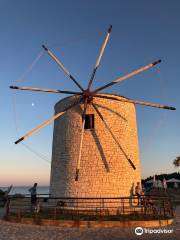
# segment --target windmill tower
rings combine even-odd
[[[141,181],[140,166],[138,150],[138,144],[136,122],[136,116],[134,104],[117,101],[105,97],[115,97],[120,100],[125,98],[107,94],[102,94],[100,98],[93,99],[93,105],[89,104],[86,109],[82,146],[81,147],[81,156],[79,170],[78,181],[75,181],[77,162],[79,155],[79,147],[81,143],[80,134],[83,126],[82,115],[83,104],[77,105],[70,110],[60,118],[56,119],[54,125],[54,130],[52,156],[50,191],[52,196],[92,197],[108,197],[129,196],[131,189],[136,183]],[[55,105],[55,114],[61,112],[65,106],[68,106],[79,100],[79,97],[73,96],[62,100]],[[133,159],[133,165],[129,159]]]
[[[93,81],[111,32],[112,27],[111,25],[106,36],[87,87],[85,90],[65,67],[53,54],[48,48],[43,45],[44,49],[48,54],[77,86],[80,92],[25,87],[9,86],[13,89],[60,93],[70,94],[71,96],[61,100],[55,106],[55,113],[52,117],[33,129],[15,142],[16,145],[54,120],[54,128],[51,171],[50,190],[51,195],[55,197],[110,197],[129,196],[134,185],[141,179],[136,118],[135,104],[171,110],[176,108],[163,105],[134,100],[119,95],[109,94],[102,94],[100,91],[125,80],[160,63],[161,60],[156,61],[117,79],[93,91],[91,87]]]

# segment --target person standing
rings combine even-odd
[[[30,188],[29,191],[31,195],[31,207],[34,205],[35,206],[37,202],[37,183],[34,183],[33,187]]]
[[[138,206],[140,204],[141,196],[141,189],[140,182],[137,182],[137,184],[135,188],[135,194],[137,195],[138,201]]]
[[[13,186],[14,185],[10,185],[6,191],[4,191],[4,195],[3,199],[4,205],[5,206],[8,199],[8,196]]]
[[[165,193],[167,189],[167,183],[165,177],[163,180],[163,186]]]

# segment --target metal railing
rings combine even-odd
[[[30,195],[26,195],[24,196],[9,196],[6,203],[6,211],[5,218],[13,217],[19,219],[27,217],[35,217],[41,219],[50,219],[93,220],[122,220],[131,219],[135,220],[141,218],[145,218],[159,219],[170,218],[174,216],[173,209],[172,201],[169,197],[149,196],[142,196],[138,198],[137,196],[128,197],[106,198],[83,198],[63,197],[57,198],[49,196],[50,195],[44,196],[38,195],[36,203],[32,205]]]

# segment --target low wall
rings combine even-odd
[[[30,218],[21,218],[20,223],[29,224],[34,224],[48,226],[52,226],[67,227],[72,228],[70,227],[90,228],[107,228],[120,227],[124,228],[124,227],[128,228],[141,226],[142,227],[161,227],[165,226],[170,225],[173,223],[174,219],[160,220],[137,221],[90,221],[70,220],[55,220],[39,219],[41,220]],[[17,219],[10,217],[8,220],[8,221],[13,222],[17,222]]]

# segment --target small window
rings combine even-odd
[[[85,117],[85,124],[84,129],[94,129],[94,114],[86,114]]]

